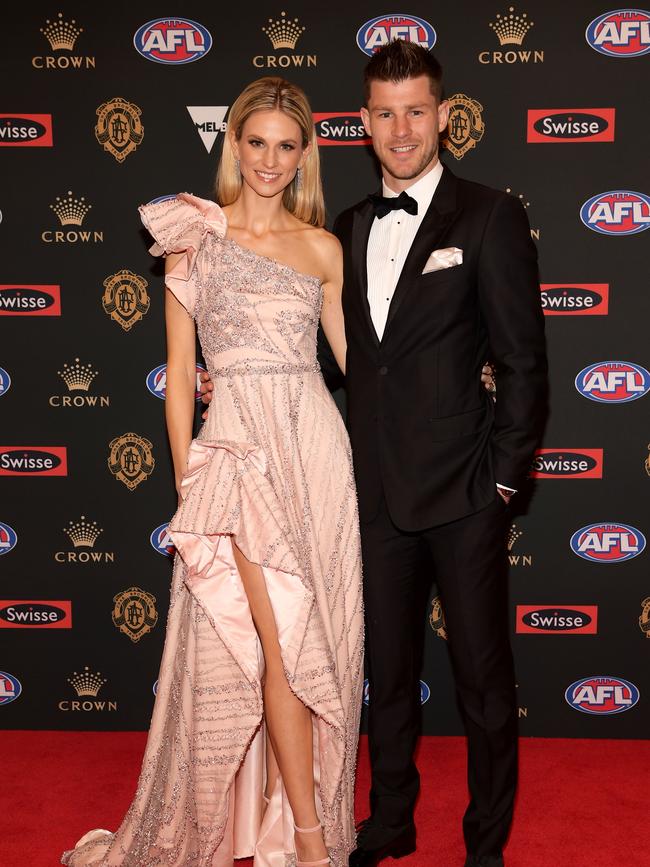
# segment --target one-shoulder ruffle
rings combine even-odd
[[[223,239],[227,230],[227,220],[221,207],[214,202],[181,192],[175,198],[140,206],[139,211],[143,223],[155,241],[149,252],[155,256],[166,256],[172,253],[187,253],[166,275],[165,283],[192,316],[194,312],[200,273],[199,253],[206,237],[211,233]]]

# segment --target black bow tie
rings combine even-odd
[[[417,215],[418,211],[418,202],[404,191],[402,191],[398,197],[386,197],[376,194],[372,194],[367,198],[373,203],[375,217],[381,219],[393,210],[402,210],[412,215]]]

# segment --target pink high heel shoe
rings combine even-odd
[[[321,867],[321,865],[331,865],[331,859],[329,857],[314,861],[302,861],[296,860],[295,865],[298,867]],[[320,824],[310,828],[300,828],[294,824],[294,830],[300,833],[313,833],[322,830],[322,825]]]

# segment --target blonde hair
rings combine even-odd
[[[283,203],[287,210],[304,222],[320,227],[325,224],[325,209],[320,170],[320,161],[311,109],[304,91],[299,87],[282,78],[269,76],[258,79],[247,86],[237,98],[231,108],[216,180],[216,195],[218,203],[223,206],[233,203],[239,196],[243,183],[238,170],[231,140],[232,132],[236,140],[240,139],[244,123],[256,111],[279,110],[295,121],[301,128],[303,150],[311,143],[311,150],[304,160],[301,183],[295,178],[284,190]]]

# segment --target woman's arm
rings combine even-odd
[[[347,347],[341,298],[343,278],[343,256],[340,242],[336,237],[325,232],[320,247],[323,257],[325,278],[323,282],[323,303],[321,313],[321,324],[326,337],[340,369],[345,374],[346,351]]]
[[[176,489],[180,494],[180,480],[186,468],[188,451],[192,436],[195,401],[196,381],[196,343],[194,322],[185,309],[168,288],[165,293],[165,308],[167,347],[167,361],[165,415],[173,462]],[[169,255],[165,262],[165,272],[168,273],[185,253]]]

